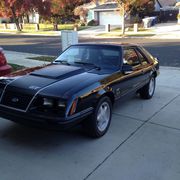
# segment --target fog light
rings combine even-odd
[[[48,98],[43,98],[43,105],[46,106],[52,107],[53,105],[53,100]]]

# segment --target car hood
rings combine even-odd
[[[24,93],[32,95],[32,96],[38,93],[40,93],[44,95],[55,96],[64,97],[62,98],[67,98],[72,94],[82,89],[95,82],[97,82],[109,74],[109,72],[107,71],[102,70],[98,70],[94,68],[85,68],[73,66],[62,65],[58,65],[54,64],[56,65],[51,65],[41,69],[35,71],[30,73],[30,74],[18,78],[9,84],[6,89],[8,91],[18,92],[22,91]]]
[[[43,68],[39,70],[35,71],[31,73],[30,72],[30,76],[35,76],[45,78],[52,79],[56,80],[57,78],[58,80],[67,78],[73,76],[77,74],[83,73],[85,70],[83,68],[74,66],[60,65],[52,65],[50,66],[49,66],[45,68]]]

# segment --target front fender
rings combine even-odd
[[[113,95],[112,89],[107,86],[103,85],[99,83],[96,83],[82,90],[77,94],[73,96],[72,100],[70,102],[71,105],[70,105],[68,110],[70,110],[71,107],[74,100],[78,98],[78,101],[77,108],[76,112],[79,112],[85,110],[85,109],[93,107],[94,108],[101,97],[107,94],[112,93]]]

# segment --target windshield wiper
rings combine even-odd
[[[60,62],[61,64],[72,65],[69,63],[65,60],[57,60],[54,62]]]
[[[73,63],[85,65],[93,66],[99,70],[101,69],[101,68],[92,63],[84,62],[80,61],[76,61]]]

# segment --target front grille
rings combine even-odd
[[[11,107],[18,109],[25,110],[26,110],[26,109],[28,106],[33,97],[32,95],[16,92],[14,92],[9,90],[5,92],[2,99],[1,104]]]

